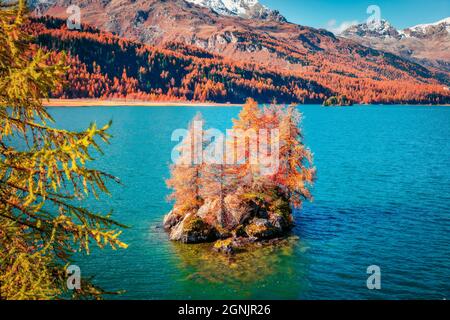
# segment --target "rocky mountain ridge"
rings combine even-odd
[[[366,46],[379,50],[390,52],[414,62],[419,63],[424,66],[450,72],[450,17],[449,17],[436,22],[427,24],[423,24],[400,30],[397,29],[386,20],[382,20],[378,23],[374,22],[370,23],[364,23],[352,26],[342,32],[340,36],[354,40]]]

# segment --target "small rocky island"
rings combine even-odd
[[[301,116],[294,106],[289,107],[274,105],[260,108],[255,100],[249,99],[234,123],[233,132],[241,133],[245,132],[244,138],[211,139],[211,135],[202,129],[204,122],[200,115],[196,116],[190,125],[187,136],[183,139],[177,149],[180,155],[175,164],[171,166],[171,177],[166,183],[173,191],[169,198],[174,203],[173,210],[164,217],[164,227],[172,241],[178,241],[188,244],[208,242],[215,242],[213,248],[217,251],[229,254],[233,254],[245,249],[247,245],[257,243],[271,243],[283,238],[289,233],[293,225],[293,209],[301,207],[303,201],[311,199],[310,189],[315,179],[315,169],[312,164],[312,154],[304,145],[300,126]],[[226,152],[217,154],[217,145],[211,148],[212,142],[222,141]],[[195,149],[199,143],[202,147],[203,161],[198,161]],[[231,151],[236,162],[224,161]],[[205,154],[215,149],[214,162]],[[254,144],[260,147],[251,148],[252,138],[256,139]],[[259,160],[255,162],[255,150]]]
[[[327,107],[336,106],[352,106],[353,104],[353,102],[347,98],[348,97],[344,95],[341,95],[337,96],[333,96],[324,101],[323,106]]]

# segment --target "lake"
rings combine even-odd
[[[122,238],[130,247],[126,250],[94,250],[93,255],[77,257],[76,264],[81,267],[82,276],[96,275],[94,281],[108,290],[126,290],[124,294],[110,298],[133,299],[437,299],[450,298],[450,108],[417,106],[360,106],[341,108],[326,108],[306,105],[298,108],[304,114],[303,125],[306,142],[314,154],[318,178],[313,190],[314,202],[305,204],[302,210],[295,213],[296,225],[291,238],[279,246],[263,248],[231,258],[214,253],[206,245],[183,245],[170,242],[161,227],[163,217],[172,206],[165,201],[169,191],[165,186],[172,149],[177,143],[170,140],[173,130],[186,127],[197,112],[201,111],[209,126],[224,130],[231,127],[231,119],[239,113],[239,107],[122,107],[50,108],[60,128],[83,129],[95,120],[100,126],[113,119],[111,144],[104,148],[106,155],[97,159],[94,165],[119,177],[124,185],[110,185],[111,197],[105,196],[98,201],[85,200],[86,206],[94,210],[105,212],[112,210],[115,219],[129,226]],[[381,270],[381,290],[369,290],[366,285],[367,267],[377,265]]]

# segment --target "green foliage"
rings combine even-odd
[[[352,104],[352,103],[345,95],[341,95],[339,96],[333,96],[326,100],[323,104],[325,106],[351,106]]]
[[[324,106],[334,106],[338,104],[338,100],[336,96],[332,96],[323,103]]]
[[[93,160],[91,153],[94,149],[101,153],[99,141],[108,142],[110,137],[107,132],[109,125],[99,128],[94,123],[84,132],[72,132],[51,127],[53,120],[42,105],[42,101],[58,85],[65,73],[64,58],[54,63],[50,63],[50,56],[32,46],[21,28],[27,17],[25,0],[20,0],[16,4],[0,0],[0,201],[0,299],[50,299],[72,295],[76,298],[97,298],[106,292],[83,279],[81,291],[66,292],[66,267],[70,262],[72,254],[78,251],[89,254],[92,242],[100,247],[127,248],[119,238],[123,226],[111,219],[109,214],[97,214],[77,205],[78,200],[91,194],[97,197],[99,192],[108,192],[105,182],[113,177],[103,172],[90,168],[88,164]]]

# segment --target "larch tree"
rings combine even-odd
[[[202,196],[206,199],[215,199],[219,200],[219,212],[217,212],[217,220],[221,226],[225,226],[227,222],[227,218],[225,210],[225,197],[233,190],[233,185],[231,180],[235,176],[230,172],[230,167],[223,163],[214,164],[206,164],[203,171],[202,180],[203,185],[202,190]]]
[[[296,110],[294,106],[289,106],[281,115],[279,126],[280,137],[279,164],[278,172],[274,175],[273,179],[277,185],[281,186],[285,192],[291,204],[297,207],[301,206],[303,200],[311,200],[311,195],[309,188],[314,183],[316,170],[312,164],[312,155],[310,150],[303,144],[303,136],[300,128],[301,118],[301,114]]]
[[[257,102],[253,99],[249,98],[244,105],[237,119],[233,119],[233,126],[232,130],[237,137],[232,137],[227,142],[228,146],[228,150],[232,150],[233,159],[234,163],[239,164],[234,166],[234,174],[241,185],[244,184],[250,187],[254,182],[254,178],[258,173],[259,167],[257,163],[259,138],[258,140],[259,131],[261,128],[261,120],[262,114]]]
[[[261,115],[261,111],[259,107],[257,102],[252,98],[248,98],[241,111],[239,114],[238,119],[233,119],[233,125],[234,123],[233,129],[237,129],[246,130],[252,128],[257,130]]]
[[[63,59],[50,64],[50,55],[32,46],[28,37],[22,28],[27,18],[26,0],[20,0],[16,3],[0,1],[0,213],[0,299],[51,299],[60,297],[89,298],[99,298],[105,292],[83,277],[80,290],[69,291],[66,284],[67,278],[66,269],[75,252],[89,253],[91,245],[95,244],[102,248],[106,246],[126,248],[119,238],[123,226],[111,219],[110,214],[95,213],[80,205],[78,200],[92,194],[97,196],[99,192],[107,192],[106,181],[115,178],[108,174],[90,167],[93,151],[101,152],[100,141],[107,142],[110,137],[107,131],[109,125],[99,128],[94,123],[84,132],[74,132],[50,127],[53,120],[42,104],[42,99],[48,98],[50,92],[59,85],[66,70]]]
[[[176,149],[179,155],[178,159],[176,159],[176,163],[172,165],[170,169],[171,173],[171,178],[166,181],[167,186],[174,191],[167,199],[175,201],[174,207],[182,214],[197,209],[203,204],[203,200],[201,196],[202,176],[204,165],[199,152],[202,152],[204,144],[203,138],[204,134],[202,129],[204,122],[201,114],[197,114],[190,124],[187,135]]]
[[[258,161],[259,165],[252,165],[249,160],[252,151],[249,144],[240,145],[245,149],[245,163],[234,167],[237,184],[250,191],[249,195],[255,196],[255,190],[259,189],[259,196],[263,196],[266,191],[273,192],[274,185],[283,192],[286,199],[295,207],[300,207],[303,201],[311,199],[310,186],[314,183],[316,170],[313,165],[311,151],[304,145],[302,132],[300,127],[301,121],[301,116],[294,106],[285,107],[274,104],[260,109],[255,101],[249,99],[240,114],[239,119],[234,121],[234,129],[248,130],[253,128],[257,133]],[[271,130],[277,130],[279,143],[278,167],[276,171],[268,176],[262,175],[259,169],[263,164],[261,160],[262,153],[270,149],[271,144],[277,141],[270,141],[275,137],[270,134]],[[263,138],[261,129],[271,136]],[[264,150],[260,149],[265,143],[269,145]]]

